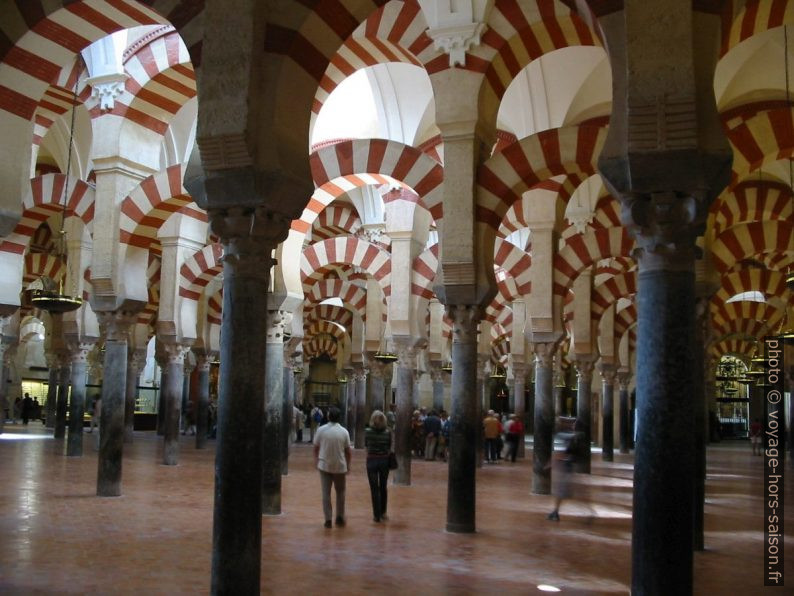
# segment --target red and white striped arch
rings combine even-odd
[[[123,95],[115,103],[113,110],[101,112],[98,104],[91,111],[93,117],[111,113],[127,119],[160,135],[165,134],[172,118],[189,100],[196,96],[196,81],[188,50],[177,32],[169,25],[148,34],[143,44],[136,44],[124,63],[125,72],[131,76],[125,81],[125,90],[130,95]]]
[[[321,356],[326,355],[335,360],[338,350],[338,344],[333,338],[326,336],[321,337],[305,338],[302,343],[304,359],[313,359]]]
[[[341,300],[346,309],[358,314],[364,319],[366,315],[366,303],[367,299],[366,290],[356,285],[340,279],[339,278],[321,280],[313,284],[308,292],[305,293],[305,299],[308,305],[318,305],[323,301],[332,298],[337,298]]]
[[[221,325],[222,323],[223,290],[222,285],[212,296],[208,298],[207,303],[206,319],[210,324]]]
[[[304,337],[309,339],[320,336],[327,335],[331,335],[338,341],[342,341],[348,334],[346,330],[333,322],[326,320],[318,320],[304,325]]]
[[[605,275],[619,275],[631,270],[636,267],[636,263],[632,257],[612,257],[603,260],[598,263],[594,272],[594,276]]]
[[[497,363],[503,365],[507,363],[507,360],[510,353],[510,333],[502,333],[494,339],[491,345],[491,362],[495,364]]]
[[[591,317],[594,321],[598,321],[606,310],[620,298],[630,298],[636,294],[637,290],[636,270],[619,274],[607,279],[602,283],[594,287],[591,297]]]
[[[581,180],[595,173],[597,159],[606,136],[605,127],[573,126],[544,131],[521,140],[493,156],[477,170],[477,220],[486,223],[495,230],[499,228],[510,207],[521,200],[522,194],[547,179],[560,175],[576,175]]]
[[[62,259],[48,253],[28,253],[24,259],[23,284],[23,288],[27,288],[27,286],[38,278],[45,277],[57,282],[63,277],[66,271],[65,265]]]
[[[178,212],[202,222],[208,222],[206,212],[196,206],[182,185],[184,174],[184,165],[178,164],[169,167],[151,176],[143,181],[122,201],[120,220],[120,239],[122,243],[146,249],[159,247],[157,233],[160,228],[173,213]]]
[[[790,188],[782,183],[770,181],[747,181],[733,189],[733,193],[726,193],[713,203],[710,209],[714,221],[713,228],[715,236],[734,225],[755,221],[774,220],[791,220],[794,209],[794,197]]]
[[[66,175],[50,173],[31,179],[30,190],[23,199],[23,214],[13,232],[0,241],[0,252],[20,254],[25,252],[33,235],[42,223],[51,217],[63,211],[63,196],[67,179]],[[94,211],[95,189],[84,181],[70,177],[68,181],[69,193],[66,203],[66,216],[76,216],[87,226],[92,222]]]
[[[754,171],[779,160],[791,157],[794,152],[794,111],[789,107],[760,111],[755,115],[726,132],[734,151],[733,172],[733,186],[741,183]]]
[[[782,319],[784,314],[783,310],[767,303],[763,303],[747,301],[737,301],[725,305],[713,318],[712,325],[718,337],[733,334],[739,334],[760,338],[776,328]]]
[[[164,24],[166,20],[153,10],[134,0],[89,0],[73,2],[61,7],[58,2],[44,2],[31,0],[24,3],[24,8],[15,8],[12,3],[4,7],[5,16],[0,25],[0,29],[10,48],[3,57],[2,62],[7,67],[0,78],[0,110],[9,112],[27,120],[31,120],[42,96],[50,85],[55,83],[64,64],[73,63],[75,55],[95,41],[113,32],[142,25]]]
[[[482,102],[487,105],[498,105],[515,76],[532,61],[557,49],[574,46],[600,46],[599,40],[580,17],[572,13],[563,3],[552,0],[538,0],[534,2],[521,2],[517,0],[497,0],[489,16],[488,27],[482,37],[482,52],[478,47],[473,53],[484,56],[488,63],[485,73],[486,85]],[[434,71],[429,66],[427,71]]]
[[[406,185],[418,195],[422,204],[429,210],[435,219],[441,218],[441,186],[443,179],[443,169],[440,164],[417,149],[395,141],[380,139],[362,139],[343,141],[317,150],[309,157],[314,184],[318,187],[313,196],[318,204],[312,205],[312,200],[302,214],[303,229],[293,223],[293,229],[305,232],[321,209],[331,202],[329,198],[339,196],[353,187],[371,184],[388,184],[396,182],[401,186]]]
[[[75,102],[72,91],[52,84],[44,93],[34,112],[33,146],[38,146],[41,142],[57,119],[77,105],[82,105],[80,98]]]
[[[790,221],[761,221],[741,224],[732,227],[718,236],[712,246],[712,259],[715,267],[719,272],[724,274],[731,269],[738,263],[746,259],[756,259],[760,256],[765,255],[783,256],[781,264],[786,264],[794,254],[794,224]]]
[[[323,320],[335,322],[347,329],[352,326],[353,318],[353,312],[344,306],[339,306],[328,304],[318,304],[307,312],[304,312],[304,324],[309,324]]]
[[[530,227],[528,223],[528,212],[532,199],[531,195],[515,202],[508,210],[499,229],[499,234],[505,236],[513,232]],[[576,174],[555,176],[542,181],[533,187],[531,191],[544,190],[557,194],[564,203],[568,201],[582,181],[582,177]]]
[[[629,257],[634,246],[634,241],[624,228],[609,228],[590,231],[570,238],[565,245],[554,257],[553,292],[560,296],[565,296],[573,281],[583,270],[603,259],[610,257]]]
[[[712,356],[718,359],[725,355],[734,355],[743,358],[748,358],[752,356],[756,348],[756,341],[753,339],[745,339],[733,337],[720,340],[712,344],[709,351]]]
[[[331,238],[335,236],[348,234],[353,235],[361,227],[361,221],[355,209],[345,205],[337,205],[331,204],[324,208],[314,222],[312,228],[311,242],[315,242]]]
[[[494,259],[494,264],[504,270],[506,274],[515,280],[516,290],[519,295],[526,295],[530,293],[531,285],[530,270],[531,266],[531,259],[530,255],[513,244],[498,237],[495,242]]]
[[[213,243],[198,251],[184,262],[180,269],[179,295],[188,299],[198,300],[209,282],[222,272],[223,266],[221,261],[222,253],[222,245],[218,243]]]
[[[743,41],[761,32],[785,25],[794,24],[794,4],[786,0],[749,0],[738,13],[732,23],[723,36],[721,54],[724,55],[734,47]]]
[[[413,296],[417,296],[429,300],[435,296],[432,286],[434,281],[438,266],[438,256],[439,244],[435,243],[417,256],[414,260],[412,267],[412,271],[411,292]]]
[[[779,271],[771,271],[758,268],[746,268],[723,275],[720,281],[721,285],[710,301],[712,310],[723,308],[729,299],[743,292],[758,291],[767,299],[773,296],[778,296],[787,301],[790,295],[785,282],[785,275]]]
[[[149,251],[148,256],[147,278],[148,300],[146,305],[138,314],[137,323],[144,324],[153,327],[157,317],[159,310],[161,267],[162,262],[159,256]]]
[[[605,195],[600,198],[597,203],[594,212],[594,217],[591,225],[597,229],[601,228],[620,227],[622,224],[620,216],[621,212],[621,206],[620,201],[610,194],[605,191]]]
[[[637,323],[638,317],[635,303],[633,303],[616,312],[614,322],[615,337],[622,337],[631,327]]]
[[[327,99],[340,83],[359,69],[378,64],[396,62],[411,64],[423,68],[423,60],[437,55],[432,40],[424,33],[428,26],[420,7],[415,0],[407,0],[403,2],[393,1],[387,3],[368,17],[342,45],[331,60],[319,84],[312,107],[313,115],[318,114]]]
[[[313,244],[304,249],[301,259],[301,277],[303,282],[314,272],[326,266],[340,263],[359,267],[374,277],[378,282],[385,296],[390,296],[390,283],[391,263],[390,254],[377,246],[360,238],[351,236],[342,236],[333,238]],[[307,288],[304,293],[308,294]]]

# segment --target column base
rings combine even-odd
[[[446,527],[446,531],[452,533],[475,533],[476,529],[474,523],[469,523],[447,522]]]

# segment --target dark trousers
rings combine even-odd
[[[485,438],[485,459],[488,461],[496,461],[498,458],[498,442],[497,438]]]
[[[519,435],[510,433],[508,433],[506,439],[508,447],[508,450],[506,458],[512,462],[515,462],[518,448]]]
[[[386,514],[387,506],[387,484],[389,472],[388,461],[388,456],[379,456],[375,457],[368,457],[366,463],[367,474],[371,492],[372,505],[374,518],[379,520]]]

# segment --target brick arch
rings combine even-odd
[[[750,340],[743,338],[729,337],[717,341],[712,344],[709,351],[712,356],[718,359],[725,355],[734,355],[743,359],[751,358],[757,346],[755,339]]]
[[[501,364],[505,363],[510,353],[510,333],[502,333],[493,340],[491,344],[491,350],[490,357],[492,363],[499,363]]]
[[[351,236],[340,236],[310,245],[303,251],[301,259],[301,278],[303,282],[313,272],[327,265],[340,263],[359,267],[374,277],[387,297],[390,295],[391,258],[389,253],[379,247],[360,238]]]
[[[344,307],[350,311],[358,314],[364,319],[366,315],[366,300],[367,302],[366,290],[356,285],[340,279],[339,278],[320,280],[314,283],[305,295],[306,302],[310,305],[318,305],[324,300],[331,298],[339,298],[342,302]]]
[[[28,193],[24,196],[22,204],[23,210],[22,216],[12,232],[0,242],[0,252],[23,254],[27,249],[31,238],[41,224],[49,218],[63,212],[63,195],[68,177],[60,173],[50,173],[31,179]],[[77,217],[87,226],[91,224],[94,215],[95,189],[84,181],[70,177],[68,178],[69,193],[66,203],[66,217]]]
[[[356,210],[346,205],[338,205],[330,204],[320,212],[312,227],[312,242],[323,240],[340,235],[354,234],[361,226],[361,221]]]
[[[338,351],[338,344],[334,339],[324,336],[325,337],[304,338],[302,345],[304,358],[312,359],[327,354],[331,359],[335,359]]]
[[[208,222],[206,213],[195,205],[192,199],[181,184],[184,177],[184,165],[177,164],[159,172],[142,181],[122,202],[120,220],[120,241],[129,245],[147,249],[159,247],[157,236],[159,229],[172,214],[178,212],[202,222]]]
[[[494,259],[494,264],[504,270],[508,276],[514,279],[516,295],[526,295],[530,293],[531,289],[531,283],[530,272],[532,260],[529,254],[511,243],[498,237],[495,244]]]
[[[329,304],[317,304],[309,311],[304,313],[304,324],[325,320],[332,321],[341,325],[347,329],[350,328],[353,322],[353,311],[344,306],[337,306]]]
[[[411,64],[423,68],[422,58],[436,55],[432,40],[426,35],[427,23],[418,3],[414,0],[407,0],[403,2],[394,1],[388,2],[368,16],[365,22],[361,24],[351,36],[346,39],[330,62],[319,84],[312,107],[313,114],[318,115],[328,97],[343,80],[359,69],[381,63],[396,62]]]
[[[637,293],[637,280],[636,271],[628,271],[608,278],[602,283],[595,286],[591,295],[591,318],[596,321],[600,320],[606,310],[620,298],[629,298]]]
[[[794,24],[794,3],[787,0],[749,0],[735,17],[729,27],[723,28],[726,32],[723,36],[721,52],[723,56],[735,46],[757,34],[781,26]]]
[[[554,257],[553,293],[564,297],[573,282],[581,271],[603,259],[610,257],[626,257],[630,255],[635,243],[624,228],[609,228],[590,231],[570,238],[565,245]]]
[[[606,128],[583,125],[547,130],[525,138],[507,147],[501,152],[494,155],[477,169],[477,219],[497,231],[510,207],[521,200],[522,193],[556,175],[576,175],[581,180],[595,173],[597,158],[606,137]]]
[[[791,106],[760,111],[728,131],[727,136],[734,150],[732,186],[744,181],[749,174],[778,160],[790,157],[794,154],[794,110]]]
[[[764,255],[774,254],[791,257],[794,253],[794,224],[786,221],[763,221],[736,225],[725,231],[717,237],[712,246],[712,259],[715,267],[719,272],[724,274],[740,262],[746,259],[752,259]]]
[[[307,325],[304,325],[304,337],[309,338],[313,338],[317,336],[325,334],[333,336],[338,341],[342,341],[344,337],[349,334],[346,331],[341,329],[331,321],[323,320],[318,320],[312,322]]]
[[[147,279],[147,296],[148,298],[146,306],[138,313],[137,323],[145,324],[153,328],[157,318],[159,307],[161,270],[162,262],[160,255],[148,252],[148,263],[146,275]]]
[[[221,259],[223,252],[222,245],[218,243],[213,243],[198,251],[185,261],[180,269],[179,295],[183,297],[198,300],[209,282],[223,271]]]
[[[530,3],[522,3],[516,0],[497,0],[489,18],[488,28],[482,36],[483,53],[487,52],[481,96],[485,111],[484,120],[495,123],[499,105],[509,85],[522,69],[536,59],[557,49],[575,46],[601,46],[598,38],[582,19],[561,3],[550,0],[540,0]],[[433,65],[428,65],[428,72],[434,72]]]
[[[721,196],[711,207],[710,211],[713,216],[713,229],[716,236],[734,225],[753,221],[776,220],[791,220],[794,209],[794,197],[788,185],[772,181],[752,181],[748,180],[734,188],[732,193]]]
[[[438,266],[438,255],[439,245],[436,243],[427,248],[415,258],[412,265],[411,286],[411,294],[428,300],[434,297],[435,294],[432,287],[436,274]]]
[[[711,309],[720,309],[732,297],[743,292],[754,291],[759,291],[767,298],[774,296],[783,296],[788,292],[785,281],[785,275],[779,271],[772,271],[756,268],[749,268],[731,272],[721,277],[721,285],[714,295],[711,300]]]
[[[621,337],[638,322],[638,317],[636,305],[633,303],[615,313],[614,326],[615,334],[617,337]]]
[[[24,288],[37,279],[42,277],[46,277],[57,282],[66,274],[66,266],[62,259],[54,255],[47,253],[27,253],[24,258],[23,285]]]
[[[294,221],[292,227],[298,231],[306,232],[320,211],[334,199],[352,188],[368,185],[397,184],[410,187],[419,197],[423,206],[429,210],[435,219],[441,218],[441,186],[443,179],[443,167],[418,149],[395,141],[380,139],[345,140],[319,149],[311,154],[310,163],[313,181],[318,187],[299,220]]]
[[[209,297],[207,301],[206,320],[211,324],[222,325],[223,287],[221,285],[214,295]]]
[[[583,180],[582,176],[575,174],[565,174],[543,180],[528,190],[545,190],[557,194],[564,204],[568,201]],[[514,202],[507,211],[500,225],[499,234],[505,237],[513,232],[530,227],[527,210],[531,199],[522,197],[522,200]]]

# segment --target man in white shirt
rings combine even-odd
[[[349,469],[352,456],[352,449],[348,431],[339,424],[340,416],[340,410],[334,406],[328,409],[328,418],[329,422],[318,429],[313,439],[315,461],[320,474],[321,481],[323,508],[326,528],[331,528],[332,524],[331,486],[334,486],[336,494],[336,517],[335,522],[337,526],[345,526],[345,498],[346,476]]]

